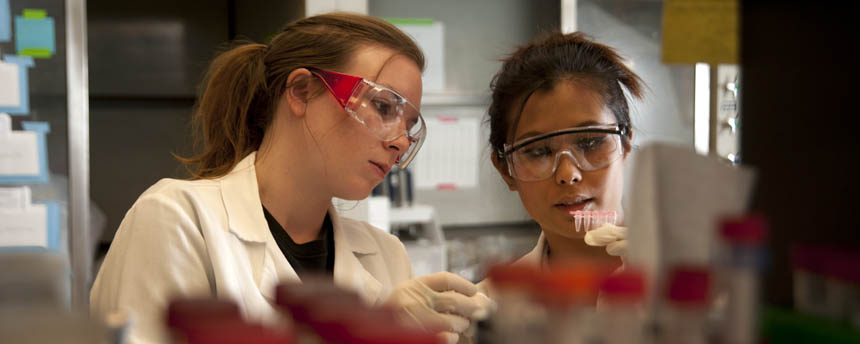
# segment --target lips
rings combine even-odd
[[[558,208],[566,212],[577,211],[582,210],[589,206],[593,202],[594,198],[591,198],[583,196],[577,196],[573,197],[567,197],[563,198],[554,204],[554,207]]]
[[[389,165],[373,161],[370,161],[371,164],[375,166],[380,174],[381,177],[384,177],[390,170],[391,169],[391,165]]]

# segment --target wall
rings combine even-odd
[[[446,89],[445,94],[425,94],[422,112],[428,117],[443,115],[484,119],[489,101],[489,82],[501,65],[499,60],[512,51],[515,46],[525,43],[539,32],[559,28],[560,3],[555,1],[493,0],[457,1],[453,0],[425,1],[369,0],[369,14],[381,17],[430,18],[442,22],[445,28],[444,54]],[[436,208],[443,226],[486,226],[497,228],[506,224],[531,222],[516,193],[509,191],[489,160],[489,127],[482,123],[477,139],[479,143],[478,187],[444,191],[421,189],[415,191],[416,202],[432,205]]]
[[[300,17],[304,11],[303,2],[258,0],[186,1],[156,0],[144,2],[121,2],[106,0],[88,0],[90,81],[91,191],[93,199],[107,214],[107,224],[101,239],[104,244],[109,243],[126,212],[141,193],[161,178],[184,178],[189,176],[171,153],[190,155],[192,143],[190,120],[198,85],[211,59],[228,46],[227,42],[233,38],[262,42],[278,32],[284,24]]]
[[[605,1],[579,0],[577,19],[578,23],[578,30],[584,32],[600,42],[616,48],[622,56],[632,62],[632,69],[645,81],[647,88],[644,101],[634,101],[631,106],[631,115],[635,129],[634,144],[641,145],[654,141],[669,142],[693,146],[693,87],[694,67],[689,65],[667,65],[660,62],[661,46],[660,37],[662,9],[662,3],[658,1]]]

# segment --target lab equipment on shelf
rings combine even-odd
[[[410,206],[394,207],[390,209],[389,217],[392,233],[398,236],[403,243],[410,258],[410,262],[415,276],[419,276],[447,270],[447,243],[438,217],[434,208],[427,205],[414,204]]]

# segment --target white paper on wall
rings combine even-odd
[[[35,176],[40,174],[38,142],[38,133],[31,131],[11,131],[9,116],[5,114],[0,114],[0,176],[7,175],[14,175],[18,176],[31,175]]]
[[[473,188],[477,186],[477,181],[479,162],[479,137],[480,122],[478,117],[458,117],[439,116],[426,119],[427,125],[427,139],[415,159],[413,173],[415,188],[434,189],[446,189]]]
[[[48,247],[48,239],[47,208],[45,204],[33,204],[24,209],[0,209],[0,218],[4,218],[0,223],[0,247],[24,247],[28,246],[43,247]]]
[[[16,107],[20,106],[20,104],[19,66],[16,64],[8,63],[0,61],[0,107]]]
[[[0,209],[23,209],[29,207],[31,200],[31,192],[29,187],[25,186],[19,187],[0,187]]]
[[[425,58],[425,68],[422,79],[424,92],[428,92],[441,91],[445,89],[445,73],[444,50],[444,27],[443,23],[435,21],[427,24],[397,24],[397,27],[412,37],[423,51]]]
[[[389,220],[390,202],[388,197],[380,196],[371,196],[363,200],[357,201],[345,200],[333,197],[332,202],[335,208],[338,212],[339,216],[360,221],[364,221],[386,232],[390,232],[390,224]]]

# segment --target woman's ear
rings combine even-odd
[[[286,90],[284,94],[293,114],[300,117],[305,115],[308,103],[311,97],[311,88],[313,76],[306,68],[297,68],[290,73],[286,82]]]
[[[507,164],[503,159],[499,158],[497,153],[493,152],[491,155],[491,160],[494,166],[501,176],[508,187],[510,191],[517,191],[517,186],[516,181],[509,173]]]

